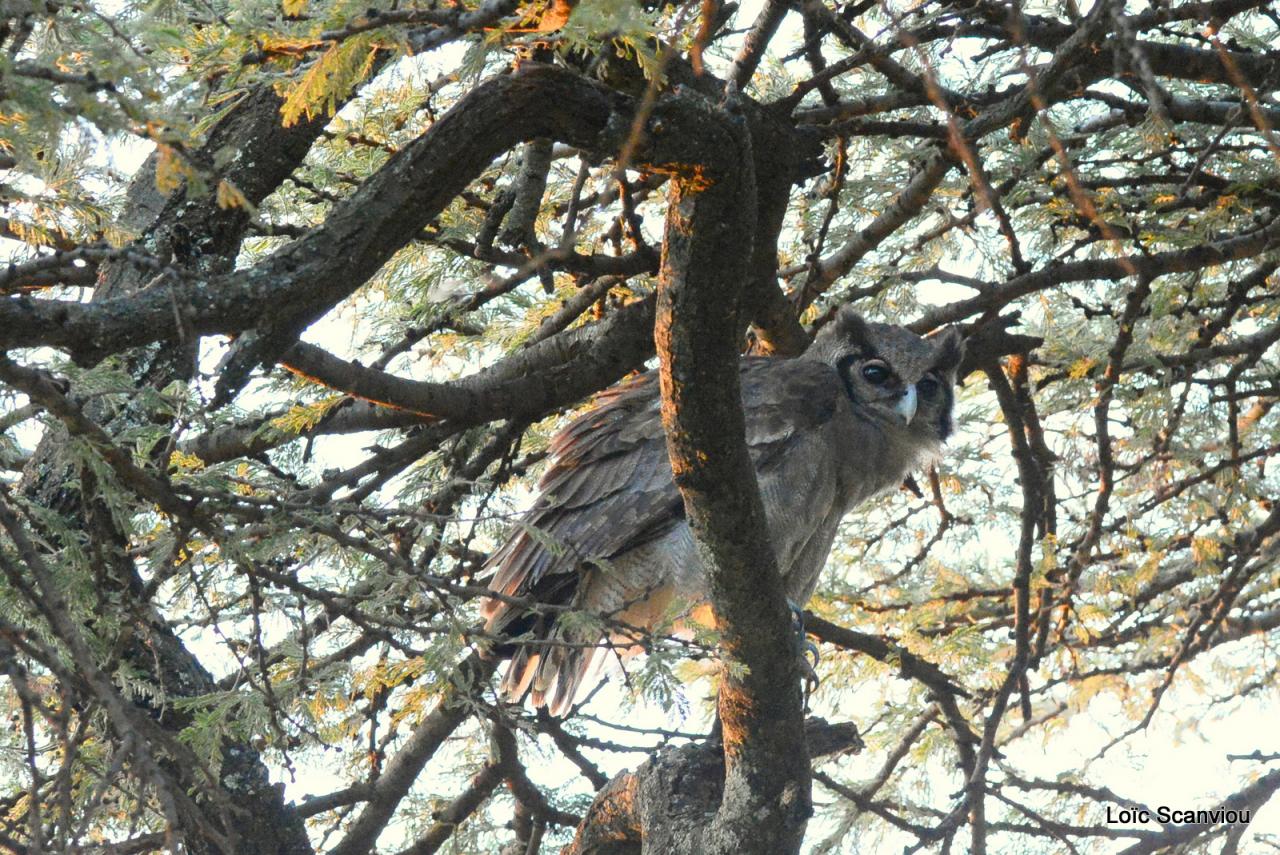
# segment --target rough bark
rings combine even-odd
[[[565,847],[561,855],[644,855],[679,851],[678,830],[703,824],[706,820],[708,806],[721,802],[725,775],[724,756],[721,744],[712,741],[663,749],[634,771],[620,773],[598,793],[571,844]],[[864,745],[857,729],[852,723],[831,723],[813,717],[803,724],[811,759],[860,752]]]
[[[756,184],[749,126],[733,101],[715,106],[690,98],[686,107],[692,118],[681,142],[697,142],[703,161],[676,159],[666,227],[655,336],[660,362],[663,418],[675,480],[683,496],[686,514],[708,573],[725,666],[719,704],[724,740],[723,789],[705,780],[683,809],[679,821],[644,828],[650,851],[677,853],[781,853],[798,851],[809,814],[809,764],[802,725],[803,713],[794,633],[770,542],[754,472],[745,444],[738,375],[743,296],[756,228]]]
[[[91,304],[43,299],[34,288],[78,278],[0,279],[0,350],[49,345],[85,363],[120,354],[140,389],[188,377],[199,335],[239,336],[222,378],[220,400],[228,400],[253,371],[277,362],[380,407],[347,405],[308,434],[415,426],[406,439],[294,497],[317,506],[370,472],[387,478],[462,429],[498,419],[535,420],[611,383],[652,356],[655,314],[672,456],[689,515],[710,568],[729,670],[721,702],[725,745],[672,749],[610,784],[580,828],[576,852],[785,852],[797,849],[808,809],[809,766],[800,722],[792,639],[741,438],[734,362],[747,323],[755,325],[760,352],[797,354],[808,340],[795,311],[931,213],[960,210],[937,194],[956,167],[981,172],[957,147],[990,145],[992,132],[1008,128],[1022,141],[1026,124],[1060,102],[1089,97],[1115,110],[1111,119],[1136,123],[1161,105],[1089,88],[1102,80],[1136,81],[1130,54],[1162,78],[1222,84],[1211,92],[1159,93],[1168,119],[1269,133],[1277,56],[1198,36],[1178,45],[1168,20],[1220,20],[1265,5],[1258,0],[1210,0],[1108,18],[1101,3],[1083,20],[1058,21],[979,1],[966,9],[963,35],[985,35],[1009,55],[1036,48],[1007,90],[932,92],[911,60],[915,44],[957,35],[922,29],[863,36],[840,11],[806,3],[811,57],[839,38],[851,51],[768,108],[733,93],[747,83],[789,6],[767,2],[725,84],[673,54],[666,84],[623,95],[574,71],[531,64],[480,84],[418,139],[404,146],[319,226],[246,270],[233,271],[249,217],[208,197],[157,194],[150,164],[130,188],[130,223],[141,235],[135,252],[110,254]],[[605,321],[548,336],[473,376],[449,383],[415,382],[296,343],[298,333],[368,281],[501,154],[534,139],[507,237],[528,250],[554,140],[609,157],[628,140],[634,166],[655,167],[672,187],[659,297],[605,312]],[[184,832],[191,851],[308,852],[304,818],[355,805],[336,850],[346,855],[367,851],[395,818],[425,764],[473,710],[467,691],[486,680],[493,665],[467,658],[448,701],[423,719],[372,779],[291,810],[251,745],[227,744],[216,791],[197,796],[209,814]],[[1271,253],[1280,245],[1273,191],[1215,176],[1219,136],[1188,172],[1173,204],[1244,200],[1258,213],[1190,243],[1159,240],[1121,257],[1119,244],[1083,261],[1077,250],[990,282],[966,280],[975,293],[926,311],[910,327],[924,333],[948,322],[967,322],[968,354],[960,374],[1038,345],[1039,339],[1009,333],[1014,302],[1074,282],[1156,277]],[[126,538],[97,494],[96,475],[72,466],[56,429],[28,467],[27,497],[81,523],[92,546],[102,609],[129,610],[132,637],[113,649],[160,686],[169,701],[220,689],[167,623],[148,608]],[[814,288],[788,301],[777,281],[777,239],[793,188],[811,169],[819,139],[881,132],[915,136],[920,154],[897,194],[812,267]],[[982,738],[983,693],[960,711],[961,682],[888,639],[812,619],[809,626],[823,641],[879,659],[928,687],[970,784],[934,825],[898,825],[924,842],[949,839],[968,821],[980,852],[988,829],[982,802],[996,796],[986,775],[1000,745]],[[211,184],[225,179],[256,205],[299,166],[325,122],[321,117],[284,130],[272,89],[252,90],[193,156]],[[1256,365],[1280,337],[1274,322],[1219,342],[1237,311],[1265,319],[1259,299],[1273,264],[1255,284],[1233,282],[1193,344],[1129,357],[1117,351],[1101,383],[1108,403],[1117,379],[1147,370],[1179,375],[1217,360]],[[1024,531],[1052,534],[1052,457],[1042,439],[1024,363],[1000,388],[999,402],[1023,459]],[[1274,610],[1226,615],[1243,587],[1275,555],[1238,541],[1227,551],[1243,556],[1175,659],[1134,664],[1170,670],[1221,639],[1276,627]],[[1025,572],[1009,618],[1021,651],[985,732],[995,735],[1016,687],[1029,705],[1023,665],[1042,661],[1053,609],[1029,610]],[[8,386],[45,389],[42,407],[53,416],[111,432],[136,424],[137,413],[107,411],[91,400],[73,413],[56,382],[6,362]],[[291,439],[257,421],[211,431],[181,447],[210,463],[259,454]],[[415,19],[439,23],[430,36],[408,40],[418,51],[515,9],[508,0],[465,11],[414,10],[354,25],[366,29]],[[483,802],[509,768],[493,759],[411,851],[433,851]],[[572,247],[539,275],[653,272],[648,247],[625,256],[576,255]],[[887,80],[887,94],[794,112],[805,92],[835,93],[831,80],[861,67]],[[1103,503],[1067,572],[1045,598],[1068,610],[1107,520]],[[120,722],[134,715],[165,741],[191,721],[171,704],[141,702],[140,710],[112,709]],[[179,515],[199,497],[169,493],[162,467],[137,463],[149,482],[139,496]],[[1229,409],[1229,452],[1204,477],[1275,454],[1240,446],[1241,420]],[[65,683],[117,703],[102,662]],[[1177,563],[1139,597],[1145,604],[1194,578]],[[163,753],[161,775],[185,785],[197,783],[181,752]],[[906,108],[952,121],[847,121]],[[532,846],[536,805],[518,804],[520,851]],[[1114,480],[1103,406],[1099,431],[1099,478]],[[1241,795],[1261,805],[1280,784],[1272,774]],[[1000,591],[969,591],[997,624]],[[495,459],[477,454],[478,469],[454,468],[450,477],[472,483]],[[1261,105],[1231,100],[1241,83],[1260,88]],[[1258,407],[1269,407],[1264,391],[1235,389],[1235,369],[1222,395],[1259,395]],[[561,331],[612,286],[607,284],[565,316]],[[627,140],[637,113],[650,107],[640,138]],[[821,756],[820,729],[808,728],[808,754]],[[367,588],[318,595],[356,602]],[[519,253],[495,253],[488,260],[524,265]],[[1149,38],[1109,33],[1110,19]],[[1187,843],[1173,833],[1137,847]],[[1190,292],[1173,314],[1198,310]],[[1257,535],[1274,538],[1275,511]],[[61,622],[66,637],[93,630]],[[579,756],[592,783],[603,777]],[[123,445],[114,460],[135,465]],[[961,216],[942,231],[973,225]],[[1073,169],[1063,153],[1058,177]]]

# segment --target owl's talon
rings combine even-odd
[[[820,650],[817,644],[806,637],[803,646],[802,655],[807,665],[809,662],[809,657],[812,656],[812,664],[809,666],[810,670],[816,670],[816,666],[821,662]]]
[[[796,636],[796,650],[802,676],[806,706],[809,698],[819,685],[820,681],[816,668],[820,660],[820,654],[818,646],[808,638],[804,628],[804,609],[788,599],[788,606],[792,614],[792,626]]]
[[[815,667],[820,663],[820,652],[817,644],[805,638],[800,658],[800,665],[805,688],[805,703],[807,708],[810,697],[820,684],[820,678]]]

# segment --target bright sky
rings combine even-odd
[[[1266,697],[1241,700],[1226,718],[1202,718],[1202,690],[1184,691],[1186,675],[1175,684],[1147,732],[1134,737],[1092,767],[1087,779],[1152,807],[1212,808],[1220,798],[1240,787],[1241,769],[1261,767],[1227,761],[1228,753],[1280,752],[1280,720]],[[1090,756],[1133,721],[1112,696],[1102,695],[1047,742],[1009,750],[1022,773],[1049,779],[1079,768],[1082,756]],[[709,723],[696,711],[686,723],[666,711],[641,704],[625,716],[616,715],[627,704],[616,674],[590,708],[638,727],[665,726],[704,731]],[[320,754],[298,765],[297,781],[288,784],[289,798],[327,791],[335,785],[335,777],[325,768],[332,755]],[[370,435],[328,438],[316,445],[317,467],[346,463],[372,439]],[[338,315],[322,321],[306,337],[338,353],[350,352],[352,337],[351,319]],[[843,694],[839,718],[870,723],[879,712],[881,699],[851,685]],[[537,782],[554,787],[578,775],[568,761],[554,760],[530,765],[530,774]],[[109,154],[118,172],[131,174],[149,152],[141,143],[114,146]],[[210,637],[191,639],[196,652],[211,668],[230,664],[223,647]],[[839,761],[844,773],[869,779],[883,759],[877,752]],[[639,763],[644,755],[628,757],[589,751],[585,752],[611,774]],[[1280,806],[1272,804],[1255,817],[1253,831],[1280,834]],[[964,290],[937,285],[921,294],[926,302],[949,302]],[[990,539],[984,544],[994,562],[1007,563],[1014,544]],[[757,14],[761,0],[746,0],[738,14],[737,27],[747,27]],[[1213,686],[1212,659],[1193,663],[1186,669]],[[942,258],[941,266],[963,274],[972,271],[970,258]],[[935,791],[948,792],[955,788],[954,776],[939,770]],[[690,706],[702,709],[696,695],[706,693],[706,681],[691,686]],[[797,41],[793,16],[789,20],[779,46]],[[221,346],[207,342],[205,365],[212,365]],[[815,822],[808,839],[816,843],[828,829]],[[1090,852],[1116,852],[1124,846],[1101,844]],[[826,802],[833,797],[815,784],[815,799]],[[9,242],[0,242],[0,259],[16,248]],[[606,730],[605,737],[629,742],[628,735]],[[25,443],[34,442],[33,427],[19,437]],[[1097,821],[1096,810],[1079,818],[1081,822]],[[442,64],[439,54],[419,62]],[[460,47],[452,46],[447,59],[455,60]],[[1195,732],[1183,729],[1188,721],[1196,726]]]

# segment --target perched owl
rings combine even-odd
[[[636,646],[636,635],[623,627],[651,628],[674,613],[700,620],[709,597],[709,582],[684,516],[683,501],[673,480],[662,426],[658,377],[653,371],[601,393],[595,407],[560,431],[550,443],[550,462],[534,505],[489,561],[492,592],[550,606],[538,610],[491,597],[481,607],[488,631],[519,638],[501,688],[514,701],[529,691],[533,704],[560,716],[568,709],[594,661],[607,646],[601,631],[559,617],[571,608],[613,620],[611,643],[621,648]],[[847,306],[821,331],[803,355],[794,359],[744,358],[739,366],[747,445],[754,464],[776,559],[790,601],[803,605],[813,593],[842,517],[861,501],[900,485],[913,468],[935,456],[952,430],[953,384],[964,346],[955,328],[926,340],[901,327],[868,322]]]

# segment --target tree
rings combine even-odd
[[[798,851],[1229,851],[1277,836],[1214,816],[1203,824],[1113,822],[1106,811],[1138,806],[1146,795],[1112,779],[1134,745],[1257,715],[1276,700],[1280,526],[1274,458],[1280,451],[1280,136],[1280,15],[1264,0],[1022,5],[985,2],[643,5],[605,0],[405,4],[288,1],[277,3],[7,3],[0,14],[1,234],[11,261],[0,278],[0,666],[6,678],[0,849],[16,852],[308,853]],[[670,443],[689,514],[717,569],[718,637],[645,639],[650,652],[561,721],[494,697],[495,643],[476,623],[484,566],[564,414],[629,373],[658,363],[664,373]],[[849,519],[805,625],[822,647],[822,683],[806,705],[742,439],[733,361],[744,348],[786,359],[842,304],[927,332],[960,323],[968,338],[958,435],[936,466]],[[1261,812],[1280,786],[1273,736],[1246,733],[1228,768],[1187,807]],[[701,737],[718,704],[724,741]]]

